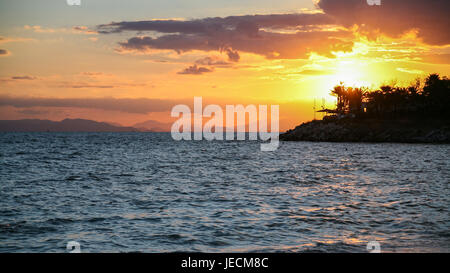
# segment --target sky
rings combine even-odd
[[[341,82],[349,86],[364,86],[376,88],[383,84],[408,84],[431,73],[450,75],[450,20],[447,13],[450,3],[446,0],[382,0],[380,6],[369,6],[365,0],[213,0],[126,0],[81,0],[81,6],[69,6],[65,0],[0,0],[0,119],[50,119],[81,118],[117,123],[127,126],[150,120],[166,123],[174,122],[169,113],[173,106],[180,103],[192,105],[194,96],[202,96],[204,104],[280,105],[280,130],[286,130],[314,117],[313,105],[331,107],[336,101],[330,94],[330,89]]]

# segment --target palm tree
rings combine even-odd
[[[407,87],[397,87],[394,82],[392,85],[382,85],[379,90],[370,91],[366,88],[361,88],[345,87],[343,81],[332,89],[330,94],[337,97],[336,110],[340,113],[346,113],[361,114],[363,99],[367,104],[368,115],[376,115],[380,117],[407,115],[427,115],[443,117],[443,116],[450,117],[450,80],[446,77],[441,77],[437,74],[430,74],[425,80],[423,88],[420,80],[416,80],[416,82]]]
[[[336,106],[337,106],[336,110],[339,112],[344,112],[345,106],[345,94],[346,92],[345,87],[343,84],[343,82],[340,82],[340,85],[335,86],[331,91],[331,95],[336,96],[337,98],[337,102]]]
[[[350,112],[357,114],[359,114],[362,110],[362,102],[364,94],[367,90],[364,88],[350,88],[347,90],[347,94],[349,103],[349,108]]]

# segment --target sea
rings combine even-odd
[[[70,241],[79,244],[81,252],[252,252],[369,252],[375,244],[380,252],[450,252],[450,145],[378,143],[338,143],[282,142],[275,152],[261,152],[259,141],[174,141],[169,133],[0,133],[0,252],[69,252],[67,246]]]

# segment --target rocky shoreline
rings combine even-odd
[[[420,120],[389,120],[367,119],[343,119],[341,120],[317,120],[304,123],[285,133],[280,135],[280,140],[287,141],[304,141],[327,142],[385,142],[408,143],[450,143],[450,121],[446,120],[432,120],[428,119]]]

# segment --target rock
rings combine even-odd
[[[405,121],[353,119],[346,119],[342,120],[331,120],[313,121],[304,123],[285,133],[280,135],[280,140],[289,141],[313,141],[336,142],[393,142],[416,143],[450,143],[450,126],[447,125],[448,121],[445,120],[441,122],[433,120],[429,121],[419,121],[409,120]]]

